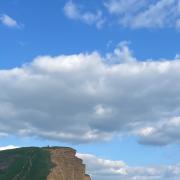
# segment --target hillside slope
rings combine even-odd
[[[0,151],[0,180],[45,180],[49,173],[52,166],[52,165],[48,151],[42,148],[38,148],[33,147],[29,148],[22,148],[10,150]]]
[[[75,156],[76,152],[74,149],[66,147],[39,148],[35,147],[30,147],[26,148],[21,148],[10,150],[0,151],[0,180],[90,180],[89,176],[85,174],[85,166],[80,159]]]

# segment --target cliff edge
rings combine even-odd
[[[48,148],[48,150],[50,153],[51,160],[54,166],[53,167],[51,170],[50,174],[48,175],[47,180],[91,180],[89,175],[85,174],[85,164],[83,164],[82,160],[77,157],[76,156],[76,150],[73,149],[68,147],[56,147],[52,148]]]

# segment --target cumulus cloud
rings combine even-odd
[[[179,133],[180,125],[180,117],[175,117],[165,121],[163,121],[153,125],[154,126],[146,127],[144,128],[139,131],[139,135],[140,137],[139,142],[143,144],[150,144],[156,145],[154,144],[161,145],[166,145],[170,143],[180,143],[179,138],[180,140],[180,131]]]
[[[83,160],[87,166],[88,173],[92,175],[90,176],[95,180],[103,180],[101,179],[108,180],[176,180],[180,179],[180,166],[179,164],[175,165],[153,166],[130,166],[124,162],[122,161],[117,161],[109,160],[97,157],[97,156],[89,154],[78,154],[79,157],[83,159]]]
[[[69,1],[65,4],[64,9],[65,15],[69,18],[73,20],[78,20],[83,22],[89,25],[94,25],[94,24],[99,28],[101,28],[104,23],[104,18],[102,17],[102,13],[99,9],[97,12],[84,11],[80,8],[73,2],[71,1]]]
[[[11,27],[16,28],[20,27],[20,26],[15,19],[14,19],[6,14],[2,14],[1,16],[0,14],[0,21],[3,25],[13,28]]]
[[[104,140],[109,140],[117,135],[126,135],[139,136],[139,142],[145,144],[158,145],[174,143],[179,143],[179,129],[177,127],[180,110],[180,86],[178,82],[180,81],[180,59],[168,60],[150,60],[138,61],[133,55],[132,51],[128,48],[127,43],[120,43],[114,51],[105,56],[101,56],[99,53],[95,52],[87,54],[84,53],[72,55],[61,55],[56,57],[46,56],[40,56],[34,59],[31,63],[12,69],[0,69],[0,133],[3,135],[36,136],[44,138],[74,143],[85,143]]]

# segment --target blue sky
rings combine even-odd
[[[180,50],[177,45],[180,39],[178,30],[170,28],[158,29],[154,28],[148,29],[141,28],[137,29],[131,29],[122,27],[116,24],[111,25],[107,25],[98,30],[94,25],[89,26],[81,22],[68,20],[63,11],[64,4],[68,1],[58,0],[52,2],[48,0],[44,2],[43,0],[33,1],[9,0],[1,0],[0,9],[1,14],[5,13],[14,18],[23,26],[19,29],[14,29],[2,26],[0,30],[1,36],[1,43],[0,45],[2,53],[1,52],[2,66],[7,67],[13,67],[32,60],[36,55],[52,54],[50,55],[69,54],[83,52],[90,52],[96,50],[102,53],[112,50],[118,42],[126,40],[131,42],[131,46],[135,54],[140,59],[157,58],[173,58]],[[102,3],[100,0],[99,3],[93,1],[91,3],[94,12]],[[80,1],[79,4],[85,4],[88,4]],[[110,47],[105,46],[110,42]],[[15,56],[17,60],[13,60]],[[78,32],[81,35],[77,36]],[[6,53],[7,49],[9,53]]]
[[[154,0],[150,1],[144,0],[129,0],[125,1],[119,0],[86,1],[82,0],[71,1],[59,0],[0,0],[0,115],[0,147],[11,145],[18,146],[42,146],[51,145],[72,146],[82,153],[82,157],[89,165],[88,169],[94,180],[99,180],[104,178],[108,180],[125,179],[180,179],[179,155],[180,101],[179,93],[180,89],[178,84],[180,79],[179,69],[180,65],[180,0]],[[98,173],[93,168],[96,161]],[[160,174],[156,172],[158,166]],[[148,172],[151,167],[152,173]],[[121,165],[121,161],[126,164]]]

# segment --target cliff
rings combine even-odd
[[[48,148],[48,150],[50,153],[51,159],[54,165],[55,165],[52,169],[50,173],[47,178],[47,180],[90,180],[90,176],[86,174],[85,173],[85,164],[82,163],[82,160],[77,157],[76,156],[76,152],[74,149],[67,147],[58,147],[60,148],[54,147],[56,148]]]
[[[21,148],[10,150],[0,151],[0,180],[57,180],[90,180],[90,176],[85,173],[85,166],[82,161],[82,160],[76,157],[76,150],[68,147],[53,147],[43,148],[31,147],[29,148]]]

